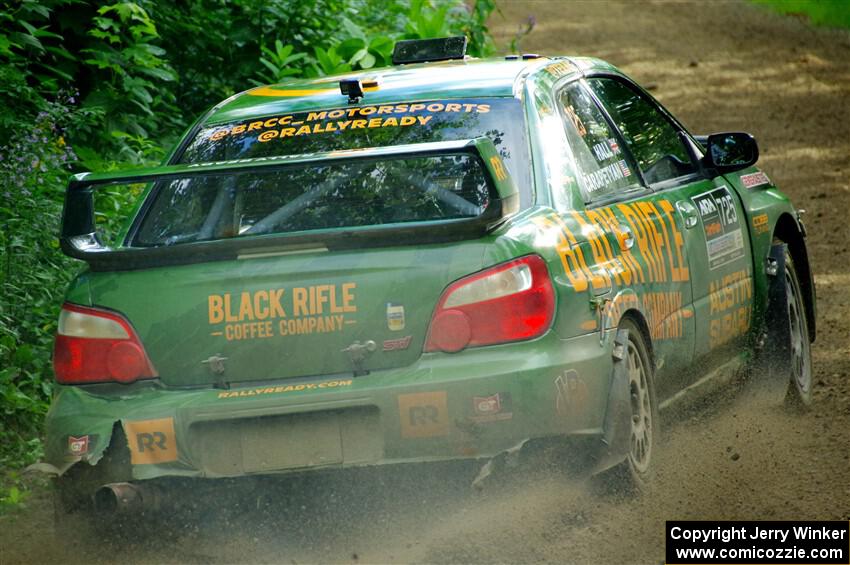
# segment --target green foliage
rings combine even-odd
[[[816,25],[845,28],[850,30],[850,3],[846,0],[753,0],[758,3],[768,6],[772,9],[784,14],[806,17]]]
[[[52,389],[50,354],[55,325],[65,286],[74,270],[71,261],[58,252],[56,233],[69,165],[76,157],[64,138],[63,128],[87,118],[87,112],[71,108],[66,97],[57,102],[47,102],[29,129],[14,136],[0,151],[0,254],[0,446],[0,467],[11,467],[32,462],[39,454],[38,434],[41,419],[46,412]]]
[[[94,68],[99,78],[85,97],[83,103],[84,107],[97,109],[105,116],[100,126],[113,137],[103,139],[121,146],[120,140],[127,138],[121,135],[159,137],[162,128],[177,125],[173,117],[176,112],[174,95],[165,84],[176,80],[176,75],[164,58],[166,51],[154,43],[159,37],[154,22],[139,4],[125,2],[101,7],[91,22],[88,34],[93,40],[88,46],[80,51],[84,64]]]
[[[265,83],[271,83],[280,82],[288,77],[300,74],[300,69],[292,65],[307,56],[303,53],[293,54],[294,47],[291,45],[284,45],[280,39],[275,40],[275,47],[274,51],[264,46],[262,48],[264,56],[259,58],[259,62],[268,69],[271,74],[266,73],[260,75],[263,81],[259,81],[251,78],[251,82],[257,85],[261,85]]]

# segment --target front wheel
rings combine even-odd
[[[806,313],[800,284],[792,257],[786,247],[785,254],[785,270],[784,277],[787,300],[785,306],[787,312],[790,334],[790,380],[786,397],[786,403],[792,406],[801,407],[808,407],[812,401],[812,376],[811,343],[809,335]]]

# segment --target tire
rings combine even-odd
[[[791,341],[790,346],[791,363],[789,369],[789,381],[785,401],[786,405],[793,408],[808,408],[812,402],[812,375],[811,342],[808,327],[805,305],[796,269],[790,253],[786,247],[785,256],[785,271],[784,275],[787,295],[787,302],[784,306],[787,310],[787,319],[789,320]]]
[[[645,491],[651,482],[654,475],[654,466],[659,436],[659,420],[653,368],[646,337],[641,329],[633,320],[625,318],[618,328],[629,331],[629,340],[625,361],[629,377],[631,416],[631,425],[628,455],[624,461],[600,476],[607,490],[635,494]]]

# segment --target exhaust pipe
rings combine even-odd
[[[101,514],[128,514],[159,510],[162,504],[162,495],[159,488],[152,485],[144,485],[126,482],[106,484],[96,490],[93,496],[94,507],[95,511]]]

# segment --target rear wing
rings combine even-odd
[[[309,154],[182,165],[175,165],[113,173],[81,173],[72,178],[66,192],[60,239],[61,248],[65,254],[87,262],[93,270],[128,270],[175,264],[233,259],[245,256],[310,249],[338,249],[380,245],[398,245],[447,241],[484,235],[519,210],[519,191],[492,141],[484,136],[475,139],[356,149]],[[112,185],[142,183],[149,184],[204,176],[279,170],[311,163],[376,160],[404,157],[425,157],[463,154],[474,156],[481,164],[490,188],[490,199],[486,208],[478,217],[447,220],[436,220],[362,227],[328,229],[193,242],[170,246],[142,247],[107,247],[102,241],[95,222],[94,193],[96,189]],[[153,198],[156,186],[147,198]],[[146,211],[142,205],[140,216]]]

